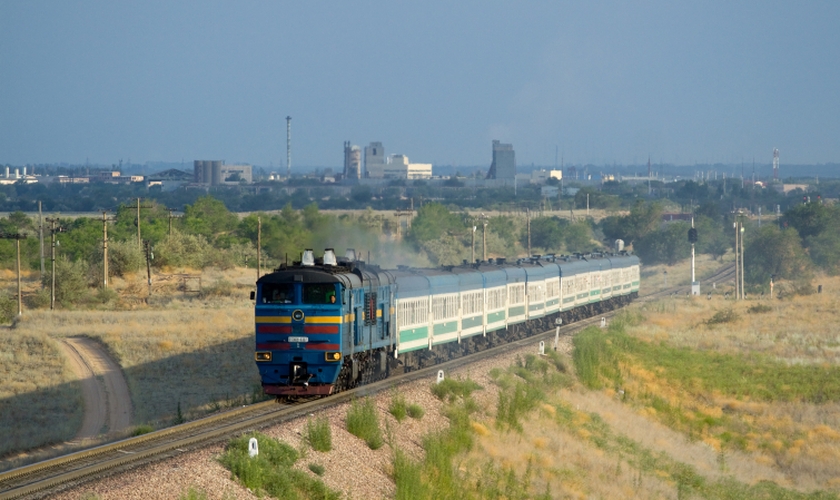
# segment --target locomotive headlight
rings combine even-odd
[[[339,352],[326,352],[325,355],[325,360],[329,362],[330,361],[339,361],[341,358],[341,353]]]
[[[255,355],[255,360],[258,362],[272,361],[272,354],[269,350],[264,352],[256,352]]]

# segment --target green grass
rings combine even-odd
[[[354,399],[347,413],[346,419],[348,432],[364,440],[371,449],[379,449],[384,443],[384,441],[380,427],[377,410],[374,401],[368,397],[362,400]]]
[[[187,491],[178,496],[178,500],[207,500],[207,495],[204,491],[191,486]]]
[[[149,433],[154,431],[154,429],[151,425],[143,424],[137,426],[132,430],[131,435],[134,436],[138,436]]]
[[[442,382],[432,385],[432,392],[438,399],[443,400],[448,399],[450,403],[455,401],[458,397],[467,398],[474,391],[481,389],[480,385],[474,381],[469,379],[463,380],[461,379],[445,378]]]
[[[582,426],[587,432],[586,440],[599,449],[625,460],[640,476],[652,474],[670,479],[677,487],[677,498],[738,499],[745,498],[772,499],[837,499],[836,494],[820,491],[805,493],[784,488],[773,483],[765,481],[750,485],[739,482],[729,477],[715,480],[704,477],[694,467],[675,460],[664,452],[655,452],[624,436],[613,432],[597,413],[589,413],[586,421]],[[573,432],[578,428],[575,417],[576,411],[564,401],[555,404],[555,422],[559,428]]]
[[[623,327],[614,322],[606,331],[596,328],[587,328],[574,338],[574,361],[579,380],[590,389],[600,389],[607,385],[620,387],[623,379],[620,368],[621,359],[633,361],[688,390],[713,391],[730,396],[768,402],[802,402],[819,403],[840,401],[840,366],[788,365],[760,355],[733,355],[671,346],[663,342],[644,342],[626,334]]]
[[[419,420],[425,415],[425,411],[421,405],[412,403],[407,406],[407,413],[410,418]]]
[[[389,405],[389,412],[398,422],[402,422],[407,416],[408,406],[406,401],[404,397],[401,393],[394,391],[392,395],[390,404]]]
[[[292,499],[340,499],[341,495],[325,486],[321,480],[313,478],[305,472],[292,468],[300,456],[297,450],[285,443],[280,442],[260,433],[255,433],[236,438],[230,441],[219,460],[242,485],[252,490],[259,496],[263,493],[275,498]],[[259,455],[251,458],[248,453],[248,442],[251,437],[256,437],[258,441]]]
[[[316,451],[327,452],[332,449],[332,439],[331,428],[326,417],[307,420],[306,431],[306,440],[311,447]]]
[[[737,321],[739,316],[732,308],[729,308],[724,310],[716,312],[712,317],[705,321],[705,324],[710,327],[721,324],[730,323]]]
[[[464,482],[452,462],[457,455],[470,450],[473,445],[473,436],[470,426],[470,415],[477,410],[477,406],[468,398],[449,405],[445,412],[450,422],[449,427],[423,436],[422,445],[425,452],[424,458],[419,461],[412,460],[401,450],[395,447],[393,462],[393,477],[396,487],[396,498],[408,500],[418,499],[463,498],[466,491]]]
[[[308,466],[309,470],[319,476],[323,476],[326,470],[324,466],[320,464],[314,463],[309,463]]]

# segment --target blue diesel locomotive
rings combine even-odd
[[[431,269],[402,267],[387,270],[357,260],[352,249],[339,259],[331,248],[318,259],[310,249],[305,251],[300,261],[259,278],[255,295],[256,360],[265,393],[282,398],[327,395],[387,377],[392,369],[413,370],[551,329],[559,317],[565,323],[625,305],[639,294],[639,258],[626,254],[593,254],[569,256],[536,256],[511,262],[502,259]]]

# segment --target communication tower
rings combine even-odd
[[[291,116],[286,116],[287,128],[287,157],[286,161],[287,165],[287,180],[290,176],[291,166]]]
[[[773,153],[773,177],[774,181],[778,181],[779,177],[779,150],[776,148],[774,148]]]

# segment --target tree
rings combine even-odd
[[[208,195],[200,198],[192,205],[187,205],[183,218],[183,225],[188,233],[205,236],[208,240],[212,241],[216,239],[218,235],[234,230],[239,222],[237,216],[229,211],[225,206],[223,202]]]
[[[580,221],[573,224],[567,225],[563,231],[563,238],[567,252],[572,253],[585,253],[593,250],[593,238],[592,229],[586,221]]]
[[[561,251],[564,237],[562,225],[568,225],[568,223],[556,217],[537,217],[531,220],[531,241],[532,247],[541,248],[549,252],[560,253]],[[523,232],[522,244],[527,244],[527,233]]]
[[[634,244],[635,252],[646,265],[662,263],[673,266],[678,261],[690,256],[690,246],[686,238],[690,225],[684,222],[673,222],[660,230],[648,233]]]
[[[418,244],[439,238],[446,233],[462,232],[466,233],[466,228],[460,217],[452,213],[441,204],[437,203],[427,203],[417,211],[417,215],[412,222],[411,228],[408,235],[409,239]]]
[[[695,224],[698,234],[698,240],[696,246],[696,252],[701,253],[710,254],[715,260],[723,256],[732,245],[731,239],[725,230],[723,224],[715,221],[703,215],[695,217]]]
[[[812,276],[809,260],[801,244],[801,240],[797,231],[791,227],[781,231],[776,225],[766,225],[754,231],[746,230],[747,235],[744,253],[745,280],[752,284],[767,283],[771,275],[775,275],[779,279],[785,279],[793,281],[809,280]]]
[[[601,229],[605,236],[608,240],[620,239],[624,240],[627,245],[632,244],[637,240],[644,237],[657,229],[661,223],[662,214],[664,210],[661,204],[655,202],[649,203],[639,200],[631,210],[630,214],[626,216],[610,216],[605,218],[601,223]]]
[[[806,203],[797,205],[786,211],[783,217],[783,222],[796,229],[800,236],[805,240],[818,235],[829,230],[837,231],[840,226],[840,208],[819,203]]]
[[[840,235],[835,231],[824,231],[824,232],[806,239],[806,244],[808,248],[810,256],[814,264],[831,275],[836,275],[840,274]]]

